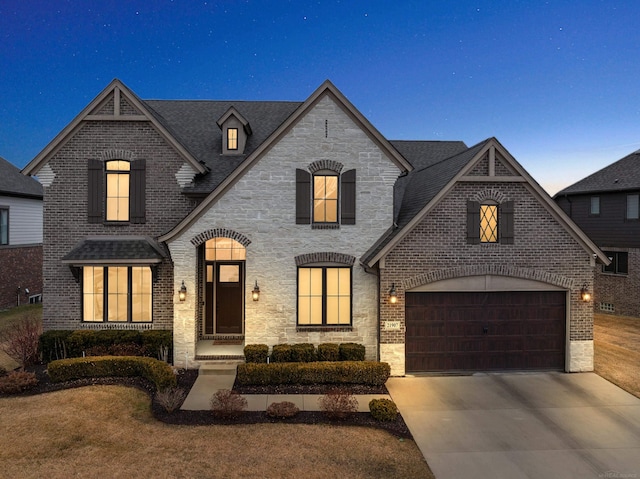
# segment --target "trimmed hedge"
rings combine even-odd
[[[245,346],[244,349],[245,361],[248,363],[266,363],[267,361],[269,349],[268,345],[264,344],[251,344]]]
[[[238,365],[236,379],[240,385],[268,385],[291,384],[359,384],[377,386],[384,385],[390,374],[390,367],[388,363],[371,361],[345,361],[341,362],[277,363],[263,364],[247,363]]]
[[[369,403],[369,408],[370,412],[375,419],[379,421],[394,421],[398,414],[398,410],[396,404],[392,400],[384,398],[378,399],[372,399]]]
[[[341,343],[339,346],[339,359],[342,361],[365,361],[365,346],[360,344],[354,343]]]
[[[335,343],[323,343],[318,345],[317,349],[317,353],[318,361],[339,361],[339,344]]]
[[[272,349],[272,353],[270,357],[270,362],[275,363],[281,363],[292,362],[291,344],[284,343],[274,345]]]
[[[111,377],[129,377],[140,376],[152,382],[156,387],[160,391],[177,385],[176,378],[172,368],[166,362],[147,357],[123,356],[104,356],[100,357],[92,357],[55,360],[48,364],[48,373],[52,382],[60,382],[84,378]]]
[[[291,345],[291,362],[313,362],[317,360],[317,356],[315,348],[313,344],[309,343],[300,343]]]

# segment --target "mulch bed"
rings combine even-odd
[[[36,387],[11,397],[27,396],[61,390],[93,385],[123,385],[137,388],[146,392],[152,400],[152,413],[157,420],[170,424],[183,425],[234,425],[268,423],[307,424],[320,424],[342,426],[355,426],[372,427],[385,430],[398,437],[413,439],[400,413],[395,421],[378,421],[372,417],[370,413],[349,413],[345,419],[332,419],[322,412],[316,411],[302,411],[292,418],[282,419],[271,418],[264,412],[242,412],[236,417],[227,418],[217,417],[210,411],[194,411],[178,410],[168,414],[155,399],[155,387],[147,380],[137,377],[129,378],[117,377],[82,379],[58,383],[51,382],[47,374],[45,365],[39,365],[26,369],[35,373],[38,380]],[[336,387],[330,385],[264,386],[240,387],[234,384],[234,390],[242,394],[325,394]],[[388,394],[385,387],[370,387],[359,385],[341,385],[340,389],[356,394]],[[178,386],[189,392],[198,375],[198,370],[181,370],[177,377]],[[0,394],[0,398],[8,396]]]

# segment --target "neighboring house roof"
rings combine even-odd
[[[19,169],[6,160],[0,157],[0,196],[14,196],[41,199],[43,198],[43,187],[38,181],[34,179],[21,174]]]
[[[146,237],[130,237],[116,236],[114,237],[94,237],[83,239],[66,255],[62,259],[62,263],[71,265],[110,264],[149,264],[160,263],[166,255],[160,245],[153,239]]]
[[[640,189],[640,150],[638,150],[564,189],[555,195],[556,198],[564,195],[606,192],[614,192]]]

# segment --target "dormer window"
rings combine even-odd
[[[227,131],[227,149],[230,150],[237,150],[238,148],[238,129],[236,128],[228,128]]]
[[[222,149],[221,154],[226,155],[240,155],[244,154],[246,143],[252,132],[248,122],[234,107],[230,107],[216,122],[222,133]]]

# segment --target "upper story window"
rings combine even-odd
[[[318,170],[313,173],[300,169],[296,169],[296,224],[311,224],[320,228],[325,227],[337,227],[341,225],[354,225],[356,220],[356,170],[349,170],[342,173],[332,170]]]
[[[636,194],[627,195],[626,219],[635,220],[640,219],[640,195]]]
[[[121,223],[145,223],[146,209],[146,163],[144,159],[134,160],[135,161],[117,160],[111,160],[104,162],[100,160],[88,160],[88,223],[116,222]]]
[[[0,208],[0,245],[9,245],[9,208]]]
[[[603,266],[603,271],[608,273],[619,274],[628,274],[628,252],[618,252],[604,251],[605,255],[612,261],[608,266]]]
[[[238,148],[238,129],[236,128],[228,128],[227,131],[227,149],[230,150],[237,150]]]
[[[494,243],[513,244],[514,240],[514,209],[512,201],[507,201],[500,204],[493,202],[481,203],[474,201],[467,201],[467,244]]]
[[[599,216],[600,214],[600,197],[596,196],[594,196],[590,198],[590,213],[588,213],[592,216]]]
[[[106,221],[129,221],[129,202],[130,180],[130,165],[128,161],[118,160],[105,162],[106,176]]]

